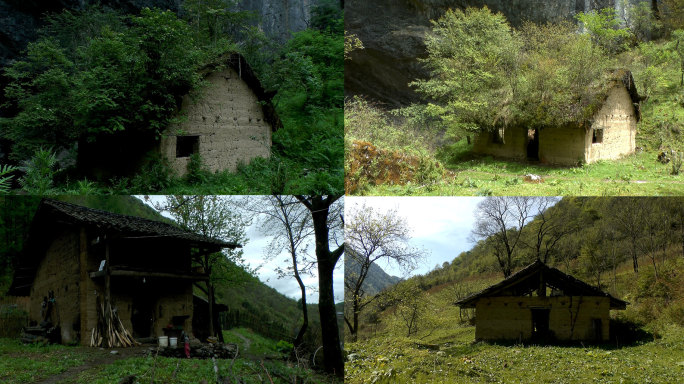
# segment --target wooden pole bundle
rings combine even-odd
[[[103,302],[98,308],[98,320],[97,327],[92,329],[90,346],[111,348],[116,347],[130,347],[139,344],[132,336],[128,330],[124,326],[116,311],[109,308],[107,311]]]

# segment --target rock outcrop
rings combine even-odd
[[[417,78],[428,76],[426,72],[417,59],[425,56],[424,38],[430,27],[430,21],[438,18],[448,9],[463,9],[469,6],[479,7],[486,6],[495,12],[502,12],[513,26],[518,26],[527,20],[538,23],[563,19],[572,19],[577,13],[619,5],[619,0],[440,0],[348,0],[346,5],[345,20],[345,28],[348,32],[356,34],[363,42],[365,49],[352,52],[351,59],[345,62],[345,91],[347,95],[362,94],[383,102],[395,105],[407,104],[417,99],[415,94],[407,84]]]

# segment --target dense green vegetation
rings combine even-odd
[[[15,181],[38,168],[42,185],[50,184],[39,193],[105,193],[126,194],[135,192],[268,193],[328,193],[342,191],[343,35],[341,10],[335,2],[324,1],[313,8],[311,28],[294,34],[284,45],[273,41],[251,25],[252,17],[249,13],[233,11],[232,2],[217,0],[208,2],[189,1],[185,3],[187,20],[169,11],[143,9],[139,15],[123,15],[111,10],[94,6],[82,12],[65,12],[48,16],[39,40],[29,44],[25,56],[3,72],[9,83],[5,90],[4,118],[0,119],[0,139],[9,149],[8,160],[23,171],[14,173]],[[284,126],[274,134],[271,157],[240,166],[236,173],[221,172],[213,174],[204,170],[200,158],[195,158],[187,178],[178,178],[151,149],[162,131],[174,119],[181,97],[191,91],[200,91],[204,83],[199,70],[208,64],[220,62],[222,55],[232,52],[242,53],[255,71],[266,91],[276,93],[273,102]],[[124,143],[131,149],[125,158],[94,165],[88,159],[118,147]],[[32,184],[20,183],[23,190],[33,193]],[[92,168],[97,165],[106,168],[104,173]],[[0,180],[0,188],[7,188],[8,182]],[[47,163],[39,161],[51,156],[54,160]]]
[[[684,202],[679,198],[578,198],[566,197],[522,228],[520,245],[512,256],[515,270],[536,259],[538,234],[543,231],[541,254],[548,264],[629,302],[626,310],[611,313],[611,341],[600,344],[533,345],[516,343],[502,344],[474,343],[473,309],[459,309],[453,303],[500,281],[503,275],[493,252],[495,238],[483,239],[472,249],[426,274],[413,277],[380,294],[362,314],[359,342],[345,344],[350,356],[346,364],[347,381],[351,383],[430,382],[564,382],[571,383],[594,382],[643,382],[666,383],[678,381],[684,358],[684,263],[681,232]],[[552,240],[562,234],[554,246]]]
[[[684,89],[682,83],[681,23],[677,21],[677,7],[661,7],[661,19],[655,19],[649,7],[641,5],[630,8],[630,24],[612,9],[578,15],[583,27],[565,23],[538,25],[527,23],[513,30],[501,15],[495,15],[486,9],[449,12],[434,23],[433,34],[427,37],[428,57],[423,61],[433,75],[428,79],[414,82],[415,89],[426,98],[424,103],[389,111],[360,98],[346,100],[345,148],[346,190],[350,194],[499,195],[670,195],[681,193],[683,186],[680,180]],[[619,69],[628,69],[632,74],[642,101],[636,139],[637,153],[615,161],[608,161],[571,168],[497,159],[472,153],[472,139],[478,132],[503,130],[508,126],[522,125],[539,129],[553,129],[564,124],[586,124],[605,96],[607,81]],[[525,174],[540,175],[540,183],[526,183]],[[657,157],[662,151],[667,158],[660,162]],[[576,33],[577,28],[583,28],[584,33]]]
[[[245,383],[262,383],[269,375],[273,383],[289,383],[293,382],[326,383],[335,382],[335,379],[308,369],[305,365],[287,361],[288,353],[281,348],[282,343],[262,337],[246,329],[224,331],[226,341],[238,344],[240,353],[235,360],[225,359],[217,359],[216,366],[219,372],[215,373],[213,360],[179,359],[150,356],[142,357],[144,351],[138,347],[136,352],[120,351],[128,354],[120,358],[113,356],[107,351],[94,351],[90,348],[55,345],[23,345],[18,340],[0,339],[0,380],[9,384],[31,383],[71,370],[69,375],[64,376],[59,383],[109,383],[118,382],[133,374],[141,381],[159,383],[177,383],[216,382],[216,377],[233,379],[238,378]]]

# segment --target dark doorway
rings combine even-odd
[[[531,309],[532,315],[532,338],[535,339],[544,338],[548,335],[549,329],[549,319],[550,309]]]
[[[603,339],[602,336],[602,323],[601,319],[595,318],[593,319],[592,320],[592,332],[593,340],[596,341],[600,341]]]
[[[528,129],[527,138],[527,156],[528,160],[539,161],[539,136],[538,129]]]
[[[150,337],[152,333],[153,315],[154,317],[154,303],[151,297],[144,295],[134,297],[132,304],[131,319],[134,337],[141,338]]]

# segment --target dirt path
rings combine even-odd
[[[237,332],[233,332],[234,335],[238,337],[242,340],[244,344],[240,353],[244,355],[247,355],[247,350],[248,352],[250,345],[251,347],[251,340],[248,338]]]
[[[82,365],[72,367],[57,375],[51,376],[35,383],[39,384],[56,384],[68,379],[73,379],[81,373],[87,370],[111,364],[118,360],[127,359],[127,358],[143,356],[149,347],[141,346],[140,347],[113,349],[106,349],[84,348],[82,352],[88,355]],[[118,354],[112,354],[111,350],[116,350]]]

